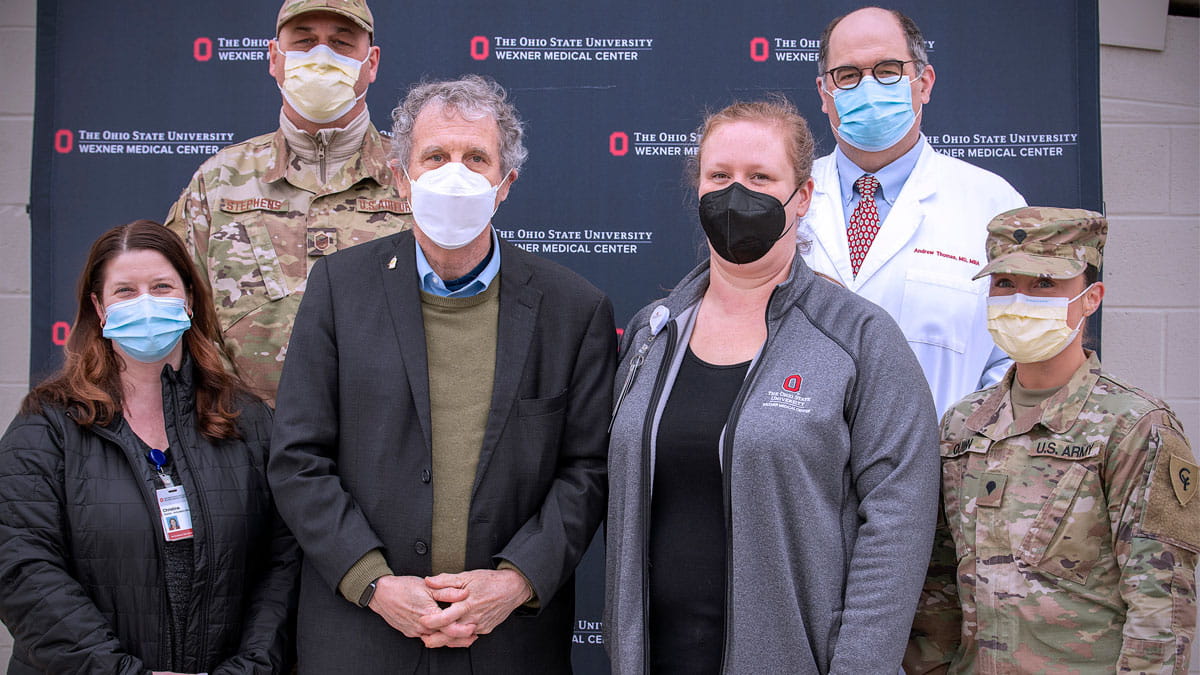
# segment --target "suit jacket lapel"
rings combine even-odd
[[[431,419],[427,356],[419,287],[416,269],[415,239],[410,231],[399,237],[395,250],[380,257],[379,263],[383,280],[383,289],[402,360],[402,366],[408,379],[412,397],[426,446],[426,452],[432,452],[431,435]]]
[[[534,331],[542,293],[528,284],[533,272],[522,259],[526,252],[501,241],[500,300],[492,400],[472,492],[474,498],[506,426],[518,395]]]

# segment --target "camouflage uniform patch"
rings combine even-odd
[[[310,227],[307,230],[307,244],[308,254],[310,257],[328,255],[337,251],[337,232],[336,228]]]
[[[339,171],[321,183],[315,166],[301,163],[290,152],[281,130],[225,148],[201,166],[169,213],[166,225],[183,238],[202,275],[209,281],[227,348],[240,373],[268,399],[274,398],[294,319],[311,265],[322,255],[410,228],[411,216],[399,209],[407,207],[394,188],[388,166],[386,141],[373,126],[368,127],[361,151],[348,159]]]
[[[1170,481],[1171,456],[1192,462],[1192,453],[1167,405],[1102,373],[1094,353],[1088,359],[1067,384],[1032,413],[1015,420],[1009,393],[1014,369],[995,387],[970,395],[945,414],[942,427],[943,517],[905,661],[906,672],[924,673],[948,666],[949,673],[1138,672],[1185,672],[1195,628],[1195,536],[1200,530],[1200,511],[1181,507]],[[1171,514],[1169,522],[1156,518],[1159,508]]]
[[[1192,501],[1197,488],[1195,482],[1200,476],[1186,440],[1181,434],[1173,429],[1156,427],[1151,433],[1151,444],[1155,446],[1157,459],[1149,491],[1149,502],[1140,526],[1141,534],[1173,543],[1193,551],[1200,551],[1200,529],[1194,526],[1200,522],[1200,501]]]
[[[1171,459],[1169,471],[1173,488],[1180,505],[1186,507],[1196,493],[1195,484],[1198,468],[1196,464],[1175,454],[1171,454]]]

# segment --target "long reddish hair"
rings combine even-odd
[[[179,275],[192,300],[192,325],[182,338],[194,364],[193,377],[198,429],[207,437],[219,440],[239,437],[235,420],[239,414],[237,398],[248,394],[248,388],[237,376],[226,371],[220,356],[224,347],[208,283],[197,271],[179,237],[161,224],[148,220],[139,220],[109,229],[92,246],[77,286],[77,313],[65,349],[65,362],[58,373],[32,389],[22,402],[22,413],[39,414],[45,406],[67,409],[75,421],[84,426],[109,424],[122,411],[123,401],[121,382],[122,363],[109,339],[103,337],[100,319],[91,297],[102,297],[106,265],[122,253],[133,250],[153,250],[164,256]]]

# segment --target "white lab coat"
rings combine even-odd
[[[837,166],[832,154],[815,161],[812,173],[816,184],[810,209],[798,228],[798,237],[811,241],[811,248],[803,257],[809,266],[883,307],[897,321],[921,364],[931,388],[939,415],[967,394],[997,382],[1012,361],[994,345],[986,326],[987,279],[971,279],[986,262],[986,224],[998,213],[1025,205],[1023,197],[1000,176],[935,151],[926,142],[915,166],[877,234],[856,277],[852,274]]]

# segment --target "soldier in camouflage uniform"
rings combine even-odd
[[[904,664],[907,673],[1186,673],[1196,620],[1195,568],[1200,542],[1200,499],[1194,499],[1200,474],[1179,422],[1166,403],[1103,372],[1095,353],[1084,350],[1076,326],[1099,307],[1104,285],[1095,282],[1107,230],[1105,218],[1090,211],[1028,207],[1003,213],[989,223],[988,264],[979,275],[991,274],[990,305],[1017,292],[1035,299],[1022,310],[989,306],[989,330],[1016,362],[999,384],[966,397],[944,415],[942,427],[943,504],[933,558]],[[1037,299],[1068,299],[1065,331],[1059,321],[1055,338],[1043,337]],[[1005,320],[1004,315],[1022,314],[1025,318]]]
[[[210,281],[227,349],[240,374],[265,397],[273,401],[292,328],[311,265],[321,256],[411,227],[408,202],[397,193],[387,161],[389,145],[372,124],[363,97],[379,66],[379,48],[373,45],[373,17],[364,0],[286,0],[277,17],[277,39],[270,44],[270,69],[283,95],[279,130],[226,148],[202,164],[168,215],[166,225],[185,240],[199,269]]]

